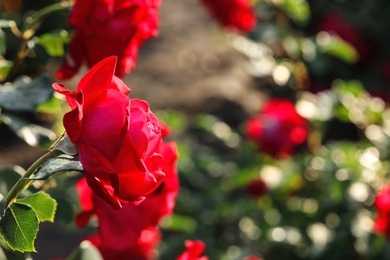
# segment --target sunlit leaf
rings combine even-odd
[[[349,43],[345,41],[341,38],[335,35],[332,35],[326,32],[321,32],[316,36],[317,43],[319,47],[319,50],[325,53],[336,57],[345,62],[350,63],[355,63],[358,58],[358,54],[355,48]]]
[[[47,221],[52,222],[54,221],[55,211],[56,213],[57,202],[46,193],[42,192],[38,192],[29,196],[28,197],[17,200],[18,203],[26,204],[32,207],[36,213],[40,222]]]
[[[363,84],[359,81],[355,80],[347,81],[339,80],[335,80],[332,84],[332,90],[341,97],[344,95],[349,95],[351,94],[356,97],[357,96],[362,94],[365,92]]]
[[[37,43],[38,43],[44,47],[49,55],[53,57],[60,57],[64,56],[65,53],[64,48],[64,44],[68,42],[70,38],[66,31],[60,31],[62,32],[49,33],[41,35],[37,41]]]
[[[6,60],[2,59],[0,61],[0,80],[4,80],[8,74],[10,70],[13,65],[13,62],[11,61]]]
[[[38,229],[38,223],[39,223],[37,215],[33,209],[33,208],[25,204],[14,203],[7,209],[4,216],[0,221],[0,235],[11,249],[22,252],[35,252],[34,241],[36,237]]]
[[[304,0],[284,0],[282,6],[290,17],[295,20],[300,22],[304,22],[308,20],[310,16],[310,9],[308,3]]]

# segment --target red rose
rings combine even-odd
[[[110,1],[104,0],[76,0],[72,11],[69,18],[70,25],[75,28],[75,32],[69,44],[69,57],[63,63],[56,76],[61,79],[68,79],[78,72],[79,68],[85,63],[90,67],[107,57],[114,55],[118,57],[118,65],[115,73],[117,77],[122,77],[134,68],[137,57],[138,49],[142,46],[143,42],[157,35],[159,18],[158,15],[158,10],[161,0],[114,0]]]
[[[99,225],[99,232],[92,242],[99,248],[105,259],[139,259],[149,259],[149,258],[158,242],[156,238],[158,234],[157,225],[162,217],[172,214],[179,187],[176,164],[178,155],[175,143],[161,143],[160,150],[165,159],[165,163],[163,169],[166,175],[163,183],[140,204],[136,206],[130,205],[124,205],[121,210],[113,210],[102,200],[93,194],[87,185],[85,179],[80,180],[77,184],[81,204],[83,211],[76,216],[76,223],[79,227],[86,225],[92,215],[96,215]]]
[[[265,103],[258,116],[249,119],[246,124],[246,131],[249,138],[258,145],[259,151],[275,156],[281,156],[292,155],[296,147],[303,143],[307,138],[309,131],[307,120],[301,116],[296,112],[294,104],[290,100],[272,99]]]
[[[105,260],[131,259],[134,260],[144,260],[155,259],[156,255],[156,248],[161,239],[161,235],[157,227],[150,226],[146,229],[142,231],[141,235],[137,238],[133,246],[127,248],[123,250],[111,248],[104,244],[100,236],[96,235],[92,235],[86,238],[86,240],[89,240],[93,245],[97,247]]]
[[[64,125],[72,143],[76,144],[79,150],[79,158],[84,168],[84,175],[89,185],[96,194],[105,200],[116,209],[121,208],[122,204],[137,204],[144,200],[145,196],[149,194],[157,188],[164,179],[162,168],[164,163],[162,155],[158,153],[159,146],[161,142],[161,133],[158,118],[149,110],[149,106],[144,100],[130,99],[127,95],[130,91],[122,81],[113,75],[116,61],[115,57],[110,57],[99,63],[90,70],[80,82],[76,91],[72,92],[59,83],[53,84],[54,89],[65,96],[72,110],[64,116]]]
[[[200,0],[214,18],[220,23],[224,26],[230,29],[236,29],[247,32],[251,30],[255,27],[256,23],[256,17],[252,9],[250,0]]]
[[[267,187],[263,180],[250,180],[252,181],[248,182],[245,188],[246,192],[251,196],[256,199],[261,197],[267,193]]]
[[[206,256],[201,256],[203,253],[205,249],[205,245],[203,241],[199,240],[192,241],[190,240],[186,240],[185,243],[186,251],[184,251],[181,255],[176,258],[176,260],[208,260],[208,257]]]
[[[377,211],[377,218],[375,219],[374,228],[375,231],[380,233],[384,233],[385,236],[387,240],[390,240],[390,186],[386,186],[376,196],[374,204]]]

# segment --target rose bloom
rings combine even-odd
[[[161,239],[161,235],[157,227],[151,226],[143,230],[141,234],[132,245],[127,247],[123,249],[119,248],[114,248],[107,246],[99,235],[92,235],[87,237],[86,240],[90,241],[94,246],[98,248],[104,260],[110,260],[127,259],[138,260],[145,260],[156,259],[157,251],[155,250]]]
[[[161,132],[158,119],[150,110],[148,104],[144,101],[136,99],[130,99],[127,95],[130,91],[122,81],[114,75],[116,57],[110,57],[99,63],[90,70],[80,82],[75,92],[71,92],[61,84],[57,83],[53,84],[54,89],[65,96],[72,110],[65,115],[63,120],[66,131],[72,143],[76,144],[79,151],[79,159],[83,166],[85,178],[95,194],[107,201],[114,208],[119,209],[124,204],[138,204],[161,184],[165,175],[162,169],[165,160],[158,151],[161,141]]]
[[[280,156],[280,157],[292,155],[297,147],[306,141],[309,131],[307,120],[298,114],[295,109],[294,103],[288,100],[278,99],[271,99],[266,102],[257,116],[249,119],[246,123],[246,133],[249,139],[253,141],[257,145],[260,152],[263,152],[272,156]]]
[[[208,257],[206,256],[201,256],[203,253],[205,249],[205,245],[203,241],[199,240],[193,240],[195,241],[190,240],[186,240],[185,243],[186,250],[179,256],[175,259],[178,260],[208,260]]]
[[[384,234],[387,240],[390,240],[390,186],[385,186],[376,196],[374,204],[377,211],[377,216],[375,220],[374,226],[374,230],[377,232],[382,233]]]
[[[68,79],[77,73],[80,67],[85,63],[89,67],[91,67],[103,59],[110,56],[114,55],[118,57],[118,65],[115,73],[117,77],[122,77],[133,69],[137,58],[138,50],[146,40],[156,36],[158,32],[158,21],[159,23],[158,8],[162,0],[76,0],[69,18],[69,23],[71,27],[75,28],[75,32],[69,44],[69,54],[66,60],[62,64],[60,69],[55,76],[60,79]]]
[[[97,247],[105,259],[153,259],[155,255],[155,249],[160,240],[160,235],[157,226],[159,221],[165,216],[171,215],[175,204],[175,200],[179,188],[179,184],[176,165],[178,157],[176,143],[170,142],[160,144],[160,151],[165,159],[163,170],[166,174],[164,182],[140,204],[136,206],[130,205],[124,205],[121,210],[114,210],[106,203],[95,195],[93,193],[86,183],[85,179],[81,179],[76,186],[80,197],[80,201],[83,211],[76,216],[76,224],[81,227],[87,224],[92,215],[96,215],[99,225],[97,234],[87,238]]]
[[[252,197],[256,199],[261,197],[265,195],[266,194],[268,190],[266,185],[265,182],[259,179],[258,180],[256,179],[257,180],[252,180],[247,183],[245,187],[246,192]]]
[[[209,12],[221,25],[230,29],[234,29],[243,31],[248,32],[254,28],[256,24],[256,15],[255,15],[251,5],[251,1],[247,0],[200,0]]]

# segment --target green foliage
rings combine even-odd
[[[55,211],[57,206],[57,202],[53,199],[46,193],[42,192],[38,192],[29,196],[28,197],[17,200],[17,203],[20,203],[25,204],[31,206],[37,215],[39,222],[42,222],[47,221],[52,222],[54,221]]]
[[[82,172],[83,168],[80,162],[81,161],[76,161],[72,156],[62,155],[55,158],[51,159],[50,159],[44,163],[42,167],[36,172],[28,179],[35,180],[45,180],[49,178],[51,176],[58,173],[75,172]]]
[[[320,51],[330,55],[334,56],[347,63],[348,63],[352,64],[356,62],[358,58],[358,54],[354,47],[350,44],[339,37],[326,33],[321,33],[317,35],[317,42],[319,50]]]
[[[310,17],[310,12],[311,12],[308,4],[306,1],[296,0],[285,0],[281,3],[282,7],[289,16],[293,19],[299,22],[307,22],[307,21]]]
[[[4,215],[0,221],[0,235],[11,249],[22,252],[35,252],[34,242],[38,229],[38,223],[39,223],[37,215],[31,206],[21,203],[13,203],[11,207],[7,209]]]
[[[47,194],[43,192],[39,192],[18,200],[5,210],[5,212],[0,221],[0,235],[9,247],[13,250],[21,252],[35,252],[34,241],[38,231],[38,225],[40,222],[47,221],[53,222],[57,204],[56,201]]]
[[[49,55],[53,57],[61,57],[65,56],[64,45],[69,42],[70,39],[68,33],[65,31],[61,31],[59,32],[54,32],[41,35],[37,41],[37,43],[43,46],[46,50]]]

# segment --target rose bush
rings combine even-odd
[[[114,208],[121,208],[123,204],[137,204],[144,200],[146,196],[158,187],[163,180],[165,175],[162,171],[164,160],[162,156],[158,151],[161,141],[161,132],[158,119],[150,110],[148,104],[144,101],[136,99],[130,99],[127,95],[130,91],[124,83],[114,75],[116,58],[110,56],[92,68],[80,82],[75,92],[69,91],[64,85],[57,83],[53,84],[54,89],[65,96],[72,110],[64,116],[64,125],[72,143],[76,144],[79,150],[79,158],[84,168],[84,174],[88,184],[97,195],[105,200]]]
[[[256,17],[252,8],[250,1],[246,0],[200,0],[212,16],[223,26],[229,29],[233,29],[248,32],[254,28],[256,24]]]
[[[306,140],[309,132],[309,128],[306,119],[301,116],[296,112],[294,104],[290,100],[274,99],[269,99],[264,105],[260,111],[258,116],[250,118],[246,123],[246,131],[248,138],[256,144],[261,152],[274,156],[287,156],[292,155],[295,149]]]
[[[56,76],[61,79],[68,79],[78,72],[79,69],[85,62],[90,68],[104,58],[114,55],[118,56],[118,65],[115,73],[118,77],[122,77],[134,68],[138,53],[138,49],[142,46],[143,42],[157,35],[159,21],[158,10],[161,0],[147,0],[137,1],[133,0],[129,1],[123,0],[108,1],[104,0],[95,1],[87,0],[77,0],[69,17],[69,24],[76,30],[69,45],[69,56],[63,63]]]

